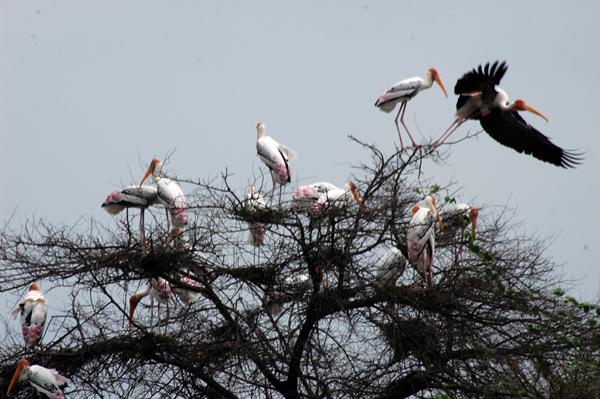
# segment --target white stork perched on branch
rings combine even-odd
[[[21,300],[18,306],[11,312],[14,318],[20,313],[20,318],[23,336],[27,347],[33,346],[39,342],[42,336],[47,316],[47,309],[46,298],[42,294],[37,283],[32,283],[27,293]]]
[[[397,82],[389,89],[378,97],[374,105],[386,113],[391,112],[395,107],[397,103],[401,103],[395,119],[395,123],[399,136],[401,149],[404,148],[398,123],[398,119],[409,136],[414,147],[420,146],[415,141],[403,120],[407,103],[421,91],[432,87],[434,81],[438,83],[444,94],[447,98],[447,93],[437,70],[433,67],[426,70],[424,78],[418,77],[413,77]]]

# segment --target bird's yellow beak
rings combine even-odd
[[[16,370],[12,378],[6,393],[6,396],[9,396],[14,386],[17,382],[24,367],[29,365],[29,363],[26,359],[22,359],[18,361]]]
[[[519,99],[520,100],[515,100],[514,105],[517,110],[529,111],[530,112],[537,115],[543,119],[547,122],[549,122],[549,119],[541,112],[539,110],[528,104],[524,101]]]
[[[153,160],[145,173],[145,174],[139,184],[140,189],[141,188],[143,184],[150,175],[154,172],[156,165],[157,162],[154,162],[157,160]]]
[[[355,185],[352,181],[349,181],[348,183],[350,187],[353,197],[361,209],[364,209],[364,203]]]
[[[432,72],[432,76],[433,78],[440,87],[442,90],[446,98],[448,95],[444,85],[438,72],[434,69]]]
[[[476,208],[472,208],[470,211],[470,216],[472,228],[473,236],[474,238],[476,234],[477,223],[477,221],[479,210]]]

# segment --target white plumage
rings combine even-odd
[[[424,277],[427,286],[432,286],[432,263],[435,250],[435,220],[437,219],[441,229],[443,229],[442,221],[435,206],[435,199],[431,196],[427,196],[424,201],[424,206],[414,205],[412,209],[412,217],[407,230],[407,246],[409,261],[414,268]]]
[[[260,122],[257,125],[257,154],[261,161],[269,168],[274,187],[276,183],[282,186],[292,181],[289,163],[289,159],[294,159],[297,155],[295,151],[288,147],[279,143],[271,137],[266,135],[266,129],[264,123]]]
[[[20,313],[20,319],[23,336],[27,347],[33,346],[39,342],[42,336],[47,316],[47,306],[45,297],[42,295],[37,283],[31,284],[27,293],[21,300],[18,306],[11,312],[14,318]]]
[[[129,299],[130,304],[129,315],[129,325],[131,328],[135,310],[138,304],[144,297],[149,296],[151,300],[151,306],[153,306],[155,299],[160,307],[160,303],[167,303],[171,297],[172,293],[171,287],[168,281],[160,277],[158,278],[152,278],[145,287],[132,295]]]
[[[142,244],[145,244],[145,232],[144,221],[145,209],[152,205],[158,204],[158,191],[156,187],[147,185],[143,185],[141,186],[131,186],[121,190],[114,191],[107,196],[102,206],[110,215],[115,215],[127,208],[136,208],[140,209],[140,219],[139,226]]]
[[[363,206],[363,202],[356,186],[352,181],[348,181],[345,185],[343,189],[338,187],[331,188],[319,196],[318,200],[308,209],[313,213],[317,213],[326,209],[340,210],[351,206],[354,201],[362,208]]]
[[[465,203],[459,203],[457,204],[447,204],[443,209],[441,213],[445,222],[444,225],[446,232],[453,235],[459,230],[463,231],[470,221],[474,236],[476,233],[477,222],[479,211],[479,209]]]
[[[68,379],[60,374],[54,369],[50,369],[37,365],[30,365],[26,359],[23,358],[18,361],[16,370],[13,376],[6,394],[8,397],[17,381],[28,381],[31,386],[40,394],[44,395],[48,398],[53,399],[62,399],[66,398],[62,389],[68,382]]]
[[[436,69],[430,67],[425,73],[425,78],[413,77],[399,81],[384,93],[379,96],[374,105],[385,112],[389,113],[395,108],[396,104],[401,103],[395,119],[395,123],[400,141],[401,148],[404,148],[398,123],[399,119],[412,142],[413,146],[418,147],[403,120],[407,102],[414,97],[421,91],[432,87],[434,80],[438,83],[447,98],[447,92]]]
[[[173,287],[172,290],[175,295],[186,305],[187,305],[196,301],[200,298],[201,294],[198,292],[190,290],[185,288],[179,287]],[[195,280],[187,276],[184,276],[180,278],[181,283],[191,287],[199,288],[200,284]]]
[[[245,212],[250,215],[254,215],[258,212],[267,208],[266,202],[264,198],[256,189],[253,184],[248,191],[244,205]],[[266,226],[262,223],[251,221],[249,223],[249,242],[255,247],[263,245],[266,231]]]
[[[296,209],[303,210],[307,210],[316,203],[321,197],[323,195],[332,190],[339,190],[339,188],[333,184],[328,182],[319,182],[301,186],[299,186],[294,192],[292,198],[292,206]]]
[[[379,285],[384,286],[393,286],[403,273],[406,266],[406,258],[398,248],[392,247],[383,254],[378,260],[375,266],[375,277]]]
[[[185,194],[179,185],[175,182],[168,178],[161,176],[162,162],[157,159],[153,159],[149,167],[141,181],[138,187],[142,187],[143,182],[152,174],[152,179],[156,186],[158,196],[157,201],[161,204],[168,210],[173,228],[169,237],[173,238],[178,235],[181,229],[187,225],[188,221],[188,213]]]

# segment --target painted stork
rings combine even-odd
[[[47,309],[46,300],[36,283],[32,283],[27,293],[21,300],[16,308],[11,312],[14,318],[20,313],[20,318],[23,336],[27,347],[33,346],[39,342],[43,333],[47,315]]]
[[[333,188],[327,191],[320,196],[316,203],[312,205],[309,209],[312,213],[318,213],[325,209],[341,210],[351,205],[354,200],[358,204],[361,209],[365,206],[356,186],[352,181],[348,181],[345,185],[343,189],[338,187]]]
[[[488,63],[464,74],[457,82],[455,86],[455,94],[460,95],[457,104],[457,109],[454,122],[433,144],[433,148],[437,147],[468,119],[474,119],[479,120],[482,127],[492,138],[501,144],[511,148],[520,153],[525,153],[545,162],[565,168],[571,168],[581,163],[583,154],[574,151],[564,150],[551,142],[549,138],[530,125],[519,115],[518,111],[528,111],[535,114],[548,121],[547,117],[538,110],[521,99],[509,102],[508,94],[498,86],[508,67],[505,62],[500,63],[497,61],[492,64]]]
[[[17,362],[17,367],[9,385],[6,395],[9,396],[17,381],[28,381],[31,386],[40,394],[52,399],[64,399],[65,397],[63,390],[64,386],[68,383],[68,379],[60,374],[54,369],[50,369],[37,365],[31,365],[27,359],[23,358]]]
[[[183,304],[188,305],[195,302],[199,299],[201,295],[199,292],[195,291],[182,287],[173,287],[172,290],[175,295],[180,299]],[[184,276],[179,279],[181,283],[185,285],[190,287],[199,288],[200,284],[195,280],[188,276]]]
[[[291,182],[291,175],[289,163],[289,159],[294,159],[298,156],[294,150],[276,141],[271,137],[266,135],[266,129],[264,123],[260,122],[256,125],[257,131],[257,154],[261,161],[267,166],[270,171],[273,183],[273,192],[276,184],[280,185],[279,199],[281,202],[281,190],[284,185]]]
[[[327,182],[319,182],[301,186],[300,186],[295,190],[292,196],[292,208],[300,210],[309,210],[321,197],[321,196],[329,191],[339,189],[338,187],[331,183]]]
[[[409,136],[414,147],[420,147],[416,143],[409,130],[403,120],[407,103],[411,99],[417,95],[420,91],[431,88],[435,80],[447,98],[447,93],[437,70],[433,67],[426,70],[424,78],[418,77],[413,77],[397,82],[389,89],[378,97],[374,105],[386,113],[390,113],[395,107],[397,103],[401,103],[395,119],[395,123],[398,133],[400,141],[401,149],[403,149],[403,144],[398,123],[399,120]]]
[[[172,291],[171,287],[168,281],[160,277],[158,278],[152,278],[144,289],[138,291],[129,298],[130,305],[129,314],[129,327],[132,327],[134,312],[139,302],[146,296],[150,296],[151,302],[151,307],[156,299],[160,311],[160,303],[167,303],[167,310],[168,308],[168,302],[171,297]]]
[[[266,312],[273,317],[277,317],[283,310],[283,306],[286,296],[282,290],[271,287],[265,292],[263,299],[263,306]],[[296,275],[285,277],[284,282],[285,290],[298,292],[298,288],[303,291],[309,289],[312,285],[312,280],[309,273],[304,272]],[[329,282],[325,273],[323,273],[320,285],[321,289],[327,289],[329,285]]]
[[[458,203],[456,204],[449,204],[443,207],[441,214],[445,222],[444,225],[446,233],[454,234],[459,230],[463,232],[469,221],[472,229],[473,237],[475,236],[477,227],[477,221],[479,213],[479,209],[465,203]]]
[[[141,238],[141,242],[145,244],[145,236],[144,219],[145,209],[158,203],[158,191],[156,187],[147,185],[143,185],[141,186],[132,186],[119,190],[114,191],[108,195],[102,205],[102,208],[106,210],[110,215],[115,215],[121,212],[125,209],[134,208],[140,208],[140,218],[139,227]]]
[[[425,206],[421,206],[417,204],[412,207],[412,217],[407,230],[407,245],[409,262],[425,279],[426,285],[430,287],[432,284],[432,263],[435,250],[435,220],[439,223],[440,229],[443,230],[443,223],[435,205],[435,199],[430,195],[424,199]]]
[[[375,275],[378,285],[383,286],[394,286],[396,282],[404,272],[406,265],[406,258],[398,248],[392,247],[383,254],[378,260],[375,266]]]
[[[187,225],[188,221],[188,213],[185,194],[177,183],[166,177],[161,176],[162,162],[158,159],[153,159],[139,185],[140,189],[149,176],[152,176],[152,179],[156,186],[158,197],[157,201],[167,209],[170,216],[173,227],[169,235],[168,240],[175,238],[180,233],[181,229]]]
[[[244,210],[251,215],[255,214],[259,211],[267,208],[267,206],[263,196],[257,191],[253,184],[248,191],[244,203]],[[249,223],[249,242],[255,247],[263,245],[266,231],[266,226],[262,223],[253,221]]]

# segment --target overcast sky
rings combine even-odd
[[[565,277],[577,280],[571,293],[591,300],[600,289],[598,214],[594,209],[600,189],[599,128],[600,59],[598,50],[600,1],[505,1],[496,3],[477,1],[375,1],[49,1],[5,0],[0,2],[0,168],[3,172],[0,221],[6,221],[14,211],[13,226],[33,216],[64,225],[92,217],[110,225],[114,220],[99,207],[106,195],[123,184],[138,182],[151,158],[175,150],[165,170],[181,177],[206,178],[229,168],[241,190],[260,165],[255,153],[256,123],[264,120],[269,134],[298,151],[299,157],[293,164],[294,184],[326,180],[342,185],[351,172],[350,165],[367,160],[367,154],[346,138],[349,133],[377,145],[390,155],[398,139],[391,115],[382,113],[372,105],[379,94],[400,79],[423,74],[430,65],[438,69],[450,94],[458,76],[486,61],[507,60],[509,68],[501,85],[513,99],[522,97],[548,115],[550,123],[526,114],[526,118],[561,147],[587,151],[584,164],[573,170],[563,170],[500,146],[485,134],[455,146],[446,165],[425,164],[425,175],[443,184],[455,179],[463,190],[463,200],[490,205],[508,205],[516,210],[515,220],[523,220],[525,231],[544,237],[554,237],[546,254],[562,264]],[[445,98],[436,86],[410,101],[405,117],[414,132],[421,131],[425,138],[436,137],[451,123],[456,97]],[[468,122],[456,135],[479,130],[477,122]],[[15,302],[12,296],[0,302]]]

